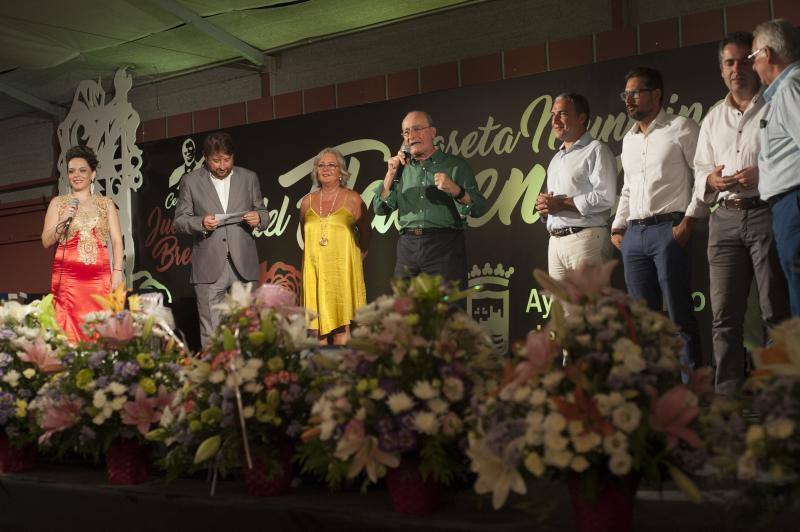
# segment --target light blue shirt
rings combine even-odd
[[[800,186],[800,61],[796,61],[784,69],[781,73],[770,85],[764,93],[765,99],[771,104],[764,120],[766,124],[760,129],[761,149],[758,160],[759,174],[759,190],[761,198],[765,200]]]
[[[564,210],[547,216],[547,227],[549,231],[566,227],[606,227],[615,200],[617,168],[614,155],[607,145],[593,138],[587,131],[583,136],[575,142],[568,151],[562,144],[548,166],[547,175],[547,190],[557,196],[572,197],[578,212]]]

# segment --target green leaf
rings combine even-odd
[[[199,446],[196,452],[193,462],[194,464],[198,464],[204,462],[214,456],[220,448],[221,442],[221,438],[219,434],[205,439]]]
[[[146,441],[164,441],[169,434],[167,430],[163,427],[161,428],[155,429],[149,432],[145,436]]]
[[[223,346],[226,351],[229,351],[235,349],[236,345],[235,339],[231,331],[228,327],[223,327]]]

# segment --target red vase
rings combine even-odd
[[[36,447],[32,443],[21,448],[12,447],[9,439],[4,435],[0,435],[0,474],[7,474],[20,473],[31,469],[35,461],[36,453]]]
[[[130,485],[143,483],[148,479],[150,464],[150,455],[149,448],[132,439],[116,439],[106,452],[106,463],[107,479],[110,484],[123,485]]]
[[[287,493],[290,487],[293,476],[292,467],[293,448],[288,444],[283,446],[279,449],[277,464],[273,463],[275,459],[268,450],[263,448],[251,448],[252,468],[248,468],[245,460],[244,466],[244,478],[247,495],[266,497],[280,496]],[[276,465],[280,470],[275,470]]]
[[[567,480],[576,525],[578,532],[631,532],[633,522],[633,505],[639,479],[638,475],[628,475],[624,477],[612,477],[604,479],[598,487],[596,500],[589,500],[585,497],[581,488],[581,476],[572,474]]]
[[[397,468],[388,469],[386,477],[391,505],[395,512],[414,515],[429,515],[437,511],[441,506],[442,485],[430,476],[423,478],[419,471],[419,463],[415,460],[403,458]]]

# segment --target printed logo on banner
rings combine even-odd
[[[509,279],[515,270],[513,266],[506,269],[499,262],[494,268],[487,262],[482,269],[474,264],[468,275],[468,286],[472,288],[480,285],[481,289],[470,291],[467,301],[467,312],[486,329],[497,352],[503,354],[507,352],[509,347]]]

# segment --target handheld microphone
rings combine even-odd
[[[413,155],[411,154],[410,150],[404,142],[400,147],[400,151],[404,154],[406,160],[406,164],[410,163],[413,159]],[[402,174],[404,165],[400,164],[402,165],[398,165],[393,178],[393,188],[400,181]]]
[[[72,221],[73,221],[73,216],[71,216],[65,220],[64,228],[64,232],[65,234],[68,230]],[[79,200],[76,198],[74,198],[70,200],[69,205],[71,207],[77,208],[79,205]]]

